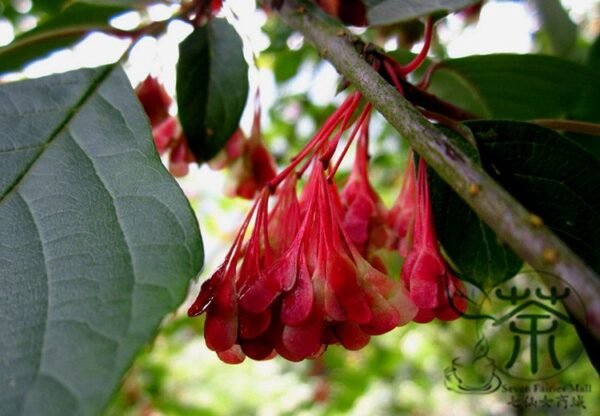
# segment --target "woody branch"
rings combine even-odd
[[[587,325],[588,329],[596,338],[600,340],[600,278],[568,247],[557,237],[532,213],[525,208],[476,164],[455,146],[388,83],[376,73],[360,54],[360,42],[341,27],[323,20],[297,0],[286,0],[279,11],[281,18],[291,27],[301,32],[329,62],[361,92],[372,104],[426,161],[497,234],[500,239],[511,247],[521,258],[538,271],[558,275],[576,290],[587,308],[583,312],[575,305],[569,309],[579,321]]]

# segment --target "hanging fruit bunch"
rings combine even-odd
[[[201,287],[200,292],[188,312],[189,316],[206,315],[204,335],[208,347],[227,363],[239,363],[247,356],[258,361],[279,355],[292,361],[318,357],[329,345],[338,344],[350,350],[360,349],[368,343],[371,336],[383,334],[409,322],[428,322],[435,318],[442,320],[455,320],[466,308],[463,286],[450,270],[439,249],[433,222],[425,161],[420,159],[416,170],[411,153],[401,192],[392,209],[387,209],[369,179],[369,131],[372,109],[359,92],[354,92],[330,115],[313,137],[285,168],[276,174],[272,159],[260,139],[260,110],[256,103],[253,130],[248,140],[237,130],[213,164],[235,166],[239,180],[229,193],[255,200],[223,262]],[[433,26],[431,19],[427,20],[424,48],[408,65],[401,65],[389,56],[378,54],[371,59],[372,65],[401,92],[405,94],[406,77],[422,63],[430,46]],[[381,250],[397,250],[406,259],[400,278],[390,275],[380,255]],[[353,144],[355,148],[355,160],[348,180],[341,184],[336,177],[340,164]]]

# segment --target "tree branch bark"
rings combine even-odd
[[[571,312],[596,338],[600,340],[600,278],[575,254],[542,223],[539,218],[528,211],[476,164],[457,148],[389,84],[374,71],[361,55],[353,36],[341,27],[325,21],[296,0],[286,0],[280,10],[281,17],[288,25],[302,33],[317,49],[321,56],[330,61],[339,72],[351,82],[426,161],[497,234],[499,238],[511,247],[519,256],[536,270],[559,276],[576,290],[586,307],[583,312],[572,296]]]

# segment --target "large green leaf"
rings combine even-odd
[[[55,50],[71,46],[81,39],[89,32],[95,29],[110,29],[109,19],[129,9],[126,4],[116,4],[112,2],[104,2],[88,3],[84,1],[74,1],[69,3],[58,13],[43,21],[33,29],[20,35],[10,44],[0,49],[0,72],[4,72],[17,70],[34,59],[42,58]]]
[[[439,96],[485,118],[501,118],[521,120],[540,118],[567,118],[595,122],[600,122],[600,107],[597,102],[600,95],[600,74],[588,67],[555,57],[539,55],[493,54],[448,60],[441,63],[433,75],[430,91]]]
[[[364,0],[367,10],[368,21],[370,25],[386,25],[403,21],[411,20],[418,17],[432,14],[438,12],[443,12],[459,10],[477,2],[479,0],[376,0]]]
[[[189,280],[198,274],[203,260],[202,245],[195,216],[182,192],[162,165],[153,144],[147,120],[123,70],[106,67],[94,70],[84,70],[0,86],[0,309],[0,415],[97,415],[109,399],[138,350],[151,339],[162,319],[183,301]]]
[[[180,45],[180,56],[177,66],[177,100],[180,119],[191,149],[199,160],[208,160],[218,153],[237,128],[248,94],[248,66],[244,58],[241,39],[231,25],[224,19],[211,19],[209,23],[194,30]]]
[[[467,123],[476,137],[481,154],[482,163],[491,174],[529,210],[540,217],[548,227],[594,269],[600,274],[600,162],[589,153],[569,139],[551,130],[527,123],[506,121],[476,121]]]
[[[458,270],[461,279],[467,280],[485,290],[513,277],[522,266],[522,260],[507,246],[500,241],[493,230],[482,221],[477,215],[431,168],[428,172],[435,223],[439,239],[447,255]],[[450,140],[474,160],[478,161],[479,157],[477,151],[461,137],[445,127],[444,132]]]

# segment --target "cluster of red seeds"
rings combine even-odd
[[[339,163],[330,163],[342,134],[351,127],[350,119],[359,105],[361,96],[353,93],[329,119],[300,155],[261,192],[224,262],[214,275],[203,284],[199,296],[189,310],[191,316],[206,312],[205,336],[208,347],[216,351],[221,359],[227,362],[240,362],[246,355],[255,359],[265,359],[277,354],[294,361],[317,356],[330,344],[340,344],[349,349],[358,349],[366,345],[372,335],[382,334],[413,319],[417,311],[403,284],[387,275],[382,262],[366,260],[387,241],[376,242],[371,236],[380,234],[379,227],[387,233],[385,209],[368,182],[366,167],[367,160],[366,147],[370,106],[366,106],[350,134],[348,143],[358,136],[357,162],[352,177],[340,195],[332,178]],[[298,178],[304,170],[311,168],[300,197],[296,193]],[[271,190],[275,188],[277,200],[270,211],[267,203]],[[253,217],[254,225],[246,242],[243,237]]]
[[[229,193],[248,198],[258,195],[223,263],[201,287],[198,297],[188,310],[190,316],[205,314],[205,338],[208,347],[227,363],[240,363],[246,356],[257,360],[270,358],[278,354],[291,361],[317,357],[331,344],[340,344],[350,350],[360,349],[368,343],[371,336],[381,334],[412,321],[423,323],[434,319],[453,320],[460,316],[467,306],[462,283],[453,275],[440,252],[433,221],[427,181],[427,167],[421,158],[417,169],[410,153],[402,188],[392,208],[387,209],[369,182],[368,151],[371,105],[363,102],[360,93],[352,93],[327,120],[317,133],[283,171],[276,175],[274,163],[260,137],[260,110],[257,104],[251,137],[246,138],[241,131],[236,132],[220,155],[208,163],[216,168],[230,166],[235,179]],[[162,152],[170,148],[171,169],[178,166],[180,152],[186,172],[191,153],[177,121],[166,112],[170,99],[154,79],[148,78],[137,91],[150,119],[157,148]],[[427,25],[425,47],[411,63],[403,66],[386,57],[376,65],[380,72],[403,94],[402,80],[424,60],[431,38],[431,18]],[[356,157],[349,177],[340,191],[335,181],[335,173],[353,142],[356,142]],[[380,256],[382,250],[397,250],[405,259],[400,278],[392,278]],[[344,148],[339,147],[343,135],[347,136]],[[270,196],[275,196],[275,204],[269,205]]]
[[[330,344],[340,344],[351,350],[362,348],[373,335],[382,334],[410,321],[427,322],[436,317],[442,320],[455,320],[466,307],[462,285],[450,272],[439,250],[431,214],[425,164],[421,158],[417,177],[412,166],[412,154],[402,189],[392,210],[387,210],[368,181],[368,129],[371,107],[366,103],[353,128],[350,120],[360,105],[361,95],[356,93],[349,96],[298,156],[262,190],[222,265],[202,286],[198,297],[188,311],[190,317],[206,313],[205,332],[206,344],[226,363],[239,363],[247,356],[254,359],[266,359],[278,354],[293,361],[316,357]],[[390,247],[401,250],[406,259],[400,280],[391,278],[378,255],[379,251]],[[350,177],[340,193],[333,179],[339,164],[351,143],[356,140],[356,158]],[[347,143],[335,163],[331,162],[344,131],[350,131]],[[296,192],[298,179],[309,168],[310,172],[299,198]],[[269,197],[272,192],[278,200],[269,210]]]

